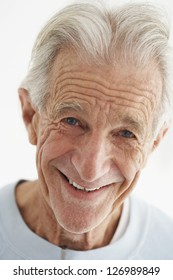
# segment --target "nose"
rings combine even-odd
[[[80,145],[75,152],[72,157],[72,163],[77,171],[81,179],[87,182],[93,182],[108,173],[111,167],[111,160],[109,154],[109,144],[105,138],[98,135],[90,135],[84,142],[80,143]]]

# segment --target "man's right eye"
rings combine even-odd
[[[128,138],[135,138],[135,136],[131,131],[127,130],[123,130],[119,132],[119,134],[121,137]]]
[[[68,117],[68,118],[63,119],[63,122],[71,126],[79,126],[80,123],[78,119],[77,121],[77,119],[72,117]]]

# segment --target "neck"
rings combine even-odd
[[[33,182],[26,182],[19,185],[16,189],[16,198],[17,204],[24,221],[31,230],[41,237],[47,240],[51,243],[63,248],[67,248],[77,250],[88,250],[98,248],[105,246],[109,244],[114,234],[118,224],[122,211],[122,207],[119,207],[119,209],[109,214],[105,220],[99,225],[90,231],[85,233],[79,234],[69,232],[60,226],[54,215],[53,211],[44,199],[39,189],[37,181]]]

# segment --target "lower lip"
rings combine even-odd
[[[64,183],[66,188],[71,194],[71,195],[75,196],[80,199],[87,199],[96,198],[96,197],[101,195],[101,193],[105,192],[108,187],[110,188],[113,185],[109,185],[101,187],[100,189],[88,192],[81,190],[79,190],[70,184],[69,183],[63,174],[60,171],[62,182],[63,180],[63,185]]]

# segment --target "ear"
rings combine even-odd
[[[161,141],[164,137],[169,129],[170,125],[170,124],[169,122],[165,122],[161,128],[155,139],[153,143],[152,150],[153,151],[158,147]]]
[[[18,90],[20,102],[21,104],[23,120],[28,133],[29,140],[31,144],[36,145],[37,143],[37,128],[38,122],[37,124],[36,119],[37,113],[32,104],[29,96],[28,91],[23,88],[19,88]]]

